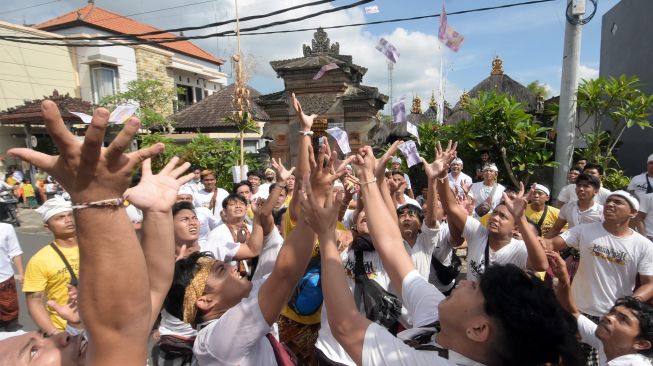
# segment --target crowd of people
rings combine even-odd
[[[311,130],[314,116],[306,116],[294,95],[292,101],[299,123],[298,157],[294,168],[274,159],[266,172],[249,171],[247,179],[228,187],[217,187],[217,172],[195,168],[173,157],[159,173],[152,172],[151,159],[165,148],[160,144],[125,154],[140,124],[132,118],[109,146],[102,148],[109,112],[98,108],[82,143],[67,131],[55,104],[45,100],[42,109],[48,131],[60,150],[59,157],[21,148],[7,152],[46,171],[69,195],[48,198],[37,209],[53,238],[23,265],[22,251],[12,225],[0,225],[0,365],[145,365],[149,359],[159,365],[651,365],[653,342],[653,154],[647,158],[647,171],[633,178],[627,189],[611,191],[602,186],[602,167],[580,158],[553,206],[550,188],[538,183],[513,187],[499,184],[499,169],[485,150],[471,177],[464,173],[455,142],[437,146],[433,162],[422,161],[428,185],[419,191],[402,168],[398,140],[377,158],[369,145],[340,160],[325,138],[317,147]],[[18,330],[17,282],[21,283],[30,316],[39,332]],[[140,180],[131,179],[138,167]]]

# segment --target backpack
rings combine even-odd
[[[320,254],[312,258],[304,274],[298,282],[288,302],[288,307],[293,310],[296,314],[304,316],[313,314],[320,309],[323,302],[323,295],[321,287],[321,271]]]
[[[457,278],[462,269],[462,263],[459,257],[456,255],[455,250],[452,249],[451,265],[447,266],[441,263],[435,255],[432,255],[431,265],[433,270],[434,270],[439,281],[444,285],[448,285]]]
[[[363,251],[355,251],[355,264],[354,268],[355,282],[354,296],[358,309],[363,310],[366,318],[386,328],[395,336],[398,328],[402,305],[397,296],[385,290],[375,281],[368,278],[364,268],[363,259]]]

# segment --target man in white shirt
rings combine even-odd
[[[563,310],[543,283],[513,266],[492,266],[479,281],[463,281],[447,300],[417,272],[408,254],[401,250],[401,234],[386,211],[380,190],[374,183],[361,186],[373,240],[393,284],[400,293],[416,327],[422,327],[439,320],[441,329],[434,340],[442,347],[459,354],[466,359],[464,365],[478,364],[501,365],[531,365],[562,361],[566,364],[575,364],[574,352],[577,345],[574,334]],[[312,207],[307,215],[321,242],[322,280],[326,308],[329,314],[328,321],[336,339],[358,365],[455,365],[454,361],[442,358],[437,352],[417,351],[359,313],[344,280],[333,230],[338,209]],[[365,147],[358,159],[360,181],[366,182],[375,178],[373,169],[377,162],[370,147]],[[452,149],[447,149],[444,159],[437,154],[432,173],[448,189],[445,164],[441,160],[453,159]]]
[[[209,232],[218,226],[221,222],[220,218],[215,216],[208,208],[204,207],[194,207],[193,200],[193,196],[189,187],[186,185],[180,188],[177,197],[177,202],[186,201],[192,204],[194,208],[194,211],[200,224],[199,229],[199,235],[198,242],[201,248],[203,247],[208,237]]]
[[[578,176],[574,185],[576,188],[576,193],[578,200],[572,201],[563,205],[556,221],[551,229],[544,236],[549,239],[557,237],[566,225],[571,228],[580,224],[594,223],[603,221],[603,206],[596,201],[595,197],[600,188],[600,182],[596,177],[582,173]]]
[[[636,195],[641,201],[646,193],[653,193],[653,154],[648,156],[647,163],[647,171],[633,177],[628,186],[627,190],[632,193]]]
[[[0,223],[0,332],[7,332],[16,331],[20,327],[18,324],[19,306],[16,288],[16,282],[22,283],[24,274],[24,270],[22,262],[22,250],[17,238],[15,231],[12,225],[4,223]],[[15,267],[17,272],[15,277],[12,262]]]
[[[492,210],[500,203],[505,187],[497,182],[498,172],[498,167],[493,163],[485,165],[482,170],[483,180],[482,182],[477,182],[472,184],[469,192],[474,199],[477,207],[482,204],[487,203],[490,207],[490,211]]]
[[[217,187],[217,180],[215,172],[208,170],[201,171],[201,179],[203,186],[203,188],[193,195],[193,202],[195,207],[204,207],[209,209],[214,216],[219,216],[220,208],[224,199],[230,194],[227,191],[221,188]]]
[[[557,198],[556,207],[561,208],[566,203],[578,200],[575,189],[575,184],[569,184],[561,190]],[[589,163],[585,165],[583,172],[585,174],[595,176],[601,183],[603,174],[603,168],[600,164]],[[602,186],[598,190],[595,199],[598,203],[603,205],[608,197],[612,192],[606,188]]]
[[[193,169],[193,179],[184,185],[182,188],[189,188],[193,195],[198,193],[205,188],[201,181],[201,169],[197,167]]]
[[[638,212],[639,204],[636,198],[625,191],[615,191],[608,198],[604,207],[604,222],[577,226],[552,239],[544,239],[548,249],[560,251],[568,246],[580,250],[580,263],[572,284],[572,292],[581,312],[596,322],[599,317],[609,311],[618,298],[632,295],[646,302],[653,297],[653,247],[650,241],[629,227],[630,221]],[[595,350],[586,349],[587,356],[596,362],[598,354]],[[641,285],[633,292],[638,274]]]
[[[638,221],[640,224],[640,232],[653,242],[653,193],[648,193],[641,196],[640,202],[640,206],[638,216]]]
[[[450,171],[448,175],[449,184],[456,194],[461,197],[465,195],[464,189],[470,189],[466,188],[472,184],[472,179],[462,171],[463,167],[463,162],[461,158],[457,158],[453,160],[450,166]]]
[[[598,350],[599,365],[618,366],[651,366],[650,358],[653,354],[653,306],[630,296],[619,298],[607,313],[602,315],[598,325],[580,313],[571,292],[570,278],[564,261],[556,252],[547,252],[557,282],[555,286],[555,293],[561,305],[577,319],[579,333],[583,342],[592,346]]]

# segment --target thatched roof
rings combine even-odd
[[[235,127],[234,123],[225,118],[231,117],[234,110],[232,103],[235,88],[235,84],[231,84],[221,90],[186,108],[170,116],[175,122],[175,130],[195,130],[199,128],[226,127]],[[268,121],[270,116],[255,101],[261,94],[256,90],[248,86],[250,94],[249,99],[250,103],[249,112],[252,117],[255,121]]]
[[[504,74],[493,74],[479,83],[468,92],[469,97],[474,98],[478,97],[481,92],[486,92],[493,91],[499,94],[503,94],[514,97],[516,100],[524,105],[524,109],[528,112],[534,112],[536,109],[537,97],[525,86]],[[453,124],[469,118],[469,115],[461,109],[460,100],[453,109],[451,114],[447,120],[448,123]]]

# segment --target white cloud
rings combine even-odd
[[[578,76],[579,82],[583,79],[587,80],[599,78],[599,70],[597,69],[592,68],[588,66],[580,64],[579,67],[578,72]]]

